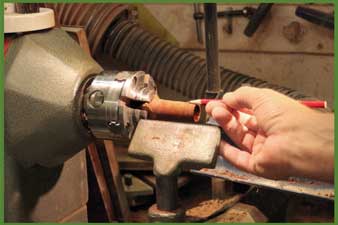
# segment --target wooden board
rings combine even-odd
[[[295,11],[298,4],[275,4],[271,9],[270,13],[252,38],[246,37],[243,32],[248,22],[248,18],[240,17],[233,18],[233,34],[229,34],[223,31],[223,27],[227,23],[226,19],[222,18],[218,20],[219,40],[219,47],[221,51],[225,50],[251,52],[261,51],[266,52],[313,53],[322,54],[333,54],[334,50],[333,39],[333,32],[328,29],[319,26],[306,21],[296,16]],[[180,44],[181,48],[202,49],[204,46],[198,43],[196,33],[195,22],[193,18],[193,4],[147,4],[145,5],[154,16],[176,39]],[[283,28],[294,21],[299,22],[304,30],[304,34],[301,41],[296,44],[289,41],[283,34]],[[249,4],[218,4],[218,10],[220,11],[230,7],[234,9],[241,9]],[[328,13],[332,13],[334,5],[330,5],[311,5],[311,7]],[[253,7],[257,7],[257,5],[249,5]],[[204,24],[201,29],[204,30]]]
[[[332,108],[334,98],[333,94],[334,90],[334,57],[321,55],[287,54],[248,53],[234,52],[222,53],[220,55],[220,64],[226,68],[252,76],[265,80],[272,83],[291,88],[312,96],[328,101],[328,106]],[[199,51],[194,52],[199,56],[204,57],[206,53]]]
[[[87,149],[92,165],[98,185],[103,202],[103,203],[107,216],[109,222],[113,222],[115,218],[111,195],[110,194],[107,182],[105,177],[103,168],[98,154],[97,149],[94,143],[90,143]]]
[[[129,207],[126,194],[123,187],[121,176],[118,163],[115,152],[113,142],[110,140],[104,140],[104,145],[112,177],[113,181],[113,188],[115,192],[117,199],[118,207],[120,212],[119,213],[120,219],[125,222],[129,221],[130,220],[130,216]]]

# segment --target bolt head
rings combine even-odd
[[[125,185],[127,186],[131,186],[133,183],[133,179],[131,178],[133,178],[131,174],[125,174],[123,177]]]
[[[104,102],[104,95],[102,91],[97,90],[93,92],[92,92],[89,97],[89,102],[92,107],[97,108],[101,106]]]

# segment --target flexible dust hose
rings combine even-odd
[[[98,52],[103,51],[100,48],[102,39],[104,40],[103,36],[107,30],[110,25],[122,19],[126,19],[128,16],[128,5],[124,4],[98,3],[40,3],[40,7],[45,7],[53,9],[55,13],[55,18],[58,24],[64,26],[68,26],[83,27],[86,33],[91,52],[93,56]]]
[[[92,54],[102,51],[109,54],[118,61],[128,66],[134,70],[142,70],[152,75],[157,83],[164,85],[191,98],[199,98],[203,97],[207,86],[207,69],[205,60],[185,50],[178,48],[167,42],[162,40],[141,27],[137,23],[127,19],[128,15],[127,11],[128,5],[120,4],[105,4],[101,3],[93,4],[67,3],[59,3],[55,4],[41,4],[45,7],[53,8],[56,14],[56,18],[59,24],[69,26],[84,26],[91,49]],[[224,92],[232,91],[245,84],[257,87],[270,88],[297,99],[311,98],[297,91],[276,85],[270,84],[268,82],[220,67],[221,79],[221,86]]]
[[[131,21],[125,20],[110,27],[106,35],[103,48],[105,53],[109,54],[118,61],[127,65],[133,70],[142,70],[152,75],[157,82],[183,94],[191,98],[200,98],[204,95],[207,85],[207,69],[205,60],[185,50],[178,48],[167,42],[162,40],[154,35],[145,30],[136,23]],[[291,89],[271,84],[265,81],[229,70],[222,67],[220,68],[221,78],[221,86],[224,92],[233,91],[244,84],[264,88],[270,88],[296,99],[304,99],[310,97]]]

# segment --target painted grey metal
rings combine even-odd
[[[318,197],[327,199],[334,200],[334,185],[332,184],[322,182],[309,179],[301,178],[291,178],[287,181],[279,180],[273,180],[260,177],[254,175],[243,171],[238,169],[233,166],[223,158],[219,157],[216,164],[216,168],[212,169],[192,170],[192,172],[197,174],[220,178],[246,184],[259,186],[276,189],[286,191]]]
[[[129,146],[128,153],[132,156],[142,159],[152,159],[154,162],[154,174],[157,176],[162,176],[177,175],[180,171],[180,167],[185,165],[191,168],[201,168],[204,166],[211,166],[215,163],[217,150],[220,140],[220,129],[214,126],[191,124],[172,122],[149,120],[140,120],[136,129],[133,137]]]
[[[140,120],[136,129],[128,150],[129,154],[137,158],[144,159],[153,160],[154,163],[153,172],[156,177],[156,203],[148,209],[148,215],[151,221],[156,222],[179,222],[183,221],[184,215],[184,210],[178,202],[177,177],[181,171],[181,167],[193,168],[212,167],[215,162],[217,151],[221,136],[219,128],[214,126],[190,124],[181,123],[150,120]]]
[[[160,210],[167,211],[174,210],[178,208],[179,208],[178,199],[178,177],[176,176],[157,176],[156,179],[156,200],[157,208]]]
[[[47,166],[54,166],[60,164],[85,147],[90,140],[90,135],[81,122],[81,106],[83,87],[86,80],[92,75],[99,74],[103,70],[97,63],[80,48],[78,44],[63,31],[59,29],[53,29],[48,31],[24,35],[14,40],[6,56],[5,65],[5,151],[15,159],[28,166],[36,164]]]
[[[5,222],[59,222],[66,221],[87,222],[87,211],[79,213],[79,209],[86,206],[88,199],[88,188],[87,175],[86,156],[85,151],[81,151],[61,165],[55,167],[49,168],[37,165],[30,168],[24,168],[13,158],[5,154],[5,177],[4,210]]]

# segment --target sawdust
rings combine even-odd
[[[328,197],[333,198],[335,196],[334,193],[326,193],[325,196]]]
[[[289,177],[287,181],[291,183],[307,184],[310,185],[320,185],[321,183],[322,182],[311,180],[302,180],[298,178],[293,177]]]
[[[186,211],[186,215],[189,221],[198,221],[205,220],[218,213],[222,212],[236,203],[241,199],[242,195],[236,195],[232,197],[224,200],[216,199],[215,199],[204,201],[200,203],[195,207],[191,208]]]
[[[217,219],[217,223],[228,222],[233,222],[233,223],[237,222],[237,223],[241,222],[244,217],[248,215],[247,214],[246,212],[229,212],[229,213],[227,212],[226,216],[223,218],[219,218]]]
[[[248,176],[236,174],[231,171],[226,169],[222,170],[210,169],[205,168],[201,169],[201,171],[206,172],[210,172],[217,175],[229,177],[228,178],[244,180],[250,179],[249,178]]]
[[[307,180],[291,177],[287,180],[287,181],[292,184],[308,185],[311,186],[318,186],[322,185],[322,182],[313,180]],[[330,198],[334,197],[334,193],[333,192],[327,193],[318,192],[317,195],[325,196]],[[302,189],[299,189],[299,191],[302,191]]]
[[[218,200],[210,200],[202,202],[197,206],[186,211],[186,216],[196,218],[202,218],[200,219],[207,218],[215,213],[214,212],[219,210],[223,208],[224,204],[224,200],[220,200],[216,199]]]

